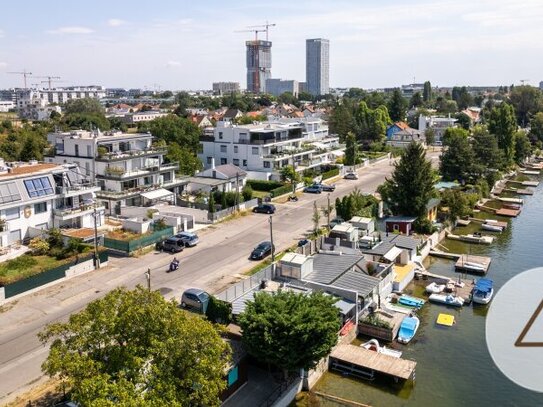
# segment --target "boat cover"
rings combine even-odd
[[[483,278],[479,280],[478,280],[475,287],[475,290],[481,292],[490,292],[492,289],[493,285],[493,281],[489,279]]]

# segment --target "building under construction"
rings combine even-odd
[[[249,92],[258,93],[265,92],[265,85],[267,79],[271,78],[271,51],[272,43],[271,41],[257,40],[246,41],[246,54],[247,76],[247,89]]]

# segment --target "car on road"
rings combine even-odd
[[[322,188],[318,185],[310,185],[312,186],[308,186],[303,189],[303,192],[310,193],[314,193],[318,194],[322,193]]]
[[[358,176],[357,174],[353,172],[348,172],[344,177],[344,179],[353,180],[358,180]]]
[[[335,185],[331,184],[333,185],[322,184],[318,184],[323,192],[331,192],[335,191],[336,188]]]
[[[196,233],[190,232],[188,232],[184,231],[186,232],[181,232],[174,236],[180,239],[184,242],[185,247],[192,247],[196,246],[199,242],[199,238]]]
[[[253,208],[253,212],[256,213],[262,213],[271,214],[275,213],[276,208],[275,207],[274,205],[270,204],[261,204]]]
[[[272,253],[272,248],[274,248],[271,243],[272,242],[267,241],[263,241],[256,247],[255,247],[251,253],[250,258],[252,260],[261,260]]]
[[[201,313],[205,313],[210,299],[210,295],[202,289],[194,288],[190,288],[183,292],[181,299],[181,307],[197,311]]]
[[[183,240],[177,237],[173,236],[163,241],[161,245],[161,250],[173,253],[177,253],[183,251],[185,244]]]

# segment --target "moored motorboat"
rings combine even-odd
[[[460,297],[458,297],[452,294],[446,294],[448,295],[440,294],[432,294],[428,297],[430,301],[447,305],[460,307],[464,305],[464,300]]]
[[[502,227],[495,224],[487,223],[483,223],[481,226],[482,229],[487,231],[496,232],[502,232],[503,230],[503,228]]]
[[[484,265],[480,263],[465,261],[462,265],[462,266],[465,270],[480,273],[484,273],[486,269]]]
[[[475,286],[473,290],[472,299],[473,303],[483,304],[487,304],[491,301],[493,294],[493,281],[489,279],[485,278],[481,278],[481,279],[477,281]]]
[[[424,305],[425,301],[424,300],[419,298],[406,295],[401,295],[398,301],[399,303],[400,304],[416,308],[420,308]]]
[[[415,316],[407,316],[401,323],[397,338],[398,342],[405,344],[409,343],[413,338],[417,331],[420,324],[419,318]]]
[[[443,284],[438,284],[435,282],[433,282],[428,285],[427,285],[425,289],[427,293],[431,294],[436,293],[442,293],[446,286]]]
[[[392,349],[385,346],[380,346],[380,345],[377,339],[371,339],[371,340],[365,343],[360,345],[362,347],[366,349],[397,358],[399,358],[402,356],[402,352],[397,350]]]

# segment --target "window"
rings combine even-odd
[[[0,185],[0,204],[18,201],[21,200],[21,197],[14,181],[9,183],[4,183]]]
[[[233,159],[233,164],[237,166],[239,166],[240,160],[238,159]]]
[[[400,227],[399,229],[399,224],[393,224],[393,230],[395,231],[399,231]]]
[[[219,139],[223,140],[221,139],[223,139],[223,134],[224,133],[220,132],[218,134]]]
[[[264,161],[263,163],[263,167],[266,168],[270,168],[271,166],[270,167],[270,162],[268,161]]]
[[[198,149],[198,153],[201,154],[203,153],[203,149],[204,149],[203,143],[199,143]]]
[[[47,202],[42,202],[34,204],[34,213],[37,214],[47,212]]]
[[[209,155],[206,159],[207,164],[210,165],[212,164],[212,157],[209,157]]]
[[[92,157],[91,150],[91,146],[89,145],[85,146],[87,147],[87,157]]]
[[[220,159],[220,164],[223,165],[227,164],[227,158],[224,158],[224,157]]]
[[[238,153],[238,146],[234,146],[234,153]]]
[[[91,163],[87,162],[85,164],[85,172],[86,176],[90,176],[90,164]]]
[[[25,180],[24,183],[30,198],[32,198],[54,194],[54,190],[48,177],[42,177],[31,180]]]
[[[259,152],[257,151],[259,150],[258,147],[252,147],[252,154],[254,155],[258,155]]]
[[[15,207],[17,208],[10,208],[5,210],[5,218],[6,220],[10,220],[19,219],[20,217],[20,211],[19,207]]]
[[[243,166],[246,167],[247,167],[247,161],[245,158],[243,161]]]
[[[75,145],[75,156],[79,156],[79,146],[77,145]]]
[[[227,146],[225,145],[221,145],[220,148],[220,152],[222,153],[226,153],[227,151]]]

